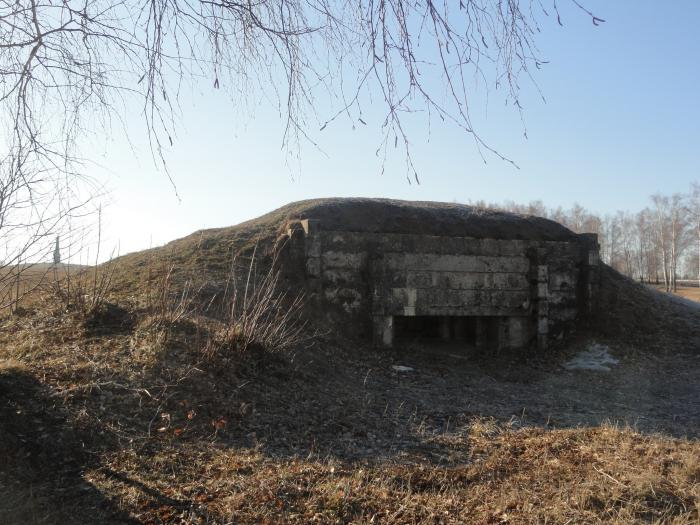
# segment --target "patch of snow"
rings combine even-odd
[[[596,343],[590,343],[587,348],[572,359],[564,364],[563,367],[568,370],[582,370],[601,371],[606,372],[611,370],[611,365],[616,365],[620,362],[609,354],[609,347]]]
[[[415,369],[411,367],[400,365],[392,365],[392,369],[397,372],[411,372],[415,371]]]

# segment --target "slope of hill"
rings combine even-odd
[[[3,317],[0,335],[0,476],[0,523],[387,523],[696,523],[700,517],[700,316],[699,309],[635,283],[606,268],[602,276],[602,303],[597,319],[566,344],[540,355],[532,352],[469,357],[449,349],[434,353],[412,346],[381,351],[322,332],[283,353],[261,344],[237,345],[238,331],[222,344],[218,338],[227,319],[208,302],[201,304],[200,286],[225,286],[234,253],[250,254],[257,242],[259,255],[273,244],[282,223],[315,205],[337,216],[336,200],[291,205],[237,227],[202,231],[161,248],[122,257],[108,264],[78,292],[83,297],[104,274],[108,287],[98,304],[50,288],[40,292],[18,315]],[[596,344],[618,361],[608,371],[574,370],[564,365]],[[567,230],[546,223],[547,235],[566,235]]]
[[[125,290],[134,285],[134,279],[145,274],[146,270],[166,264],[174,266],[179,271],[205,270],[211,280],[227,275],[230,269],[232,256],[237,253],[249,251],[260,245],[262,254],[269,249],[290,220],[309,218],[320,220],[325,229],[342,231],[383,232],[387,233],[409,231],[417,234],[469,236],[508,239],[568,240],[575,236],[571,231],[553,221],[537,217],[487,210],[467,205],[431,202],[414,202],[383,199],[349,198],[328,198],[294,202],[255,219],[231,227],[202,230],[154,249],[126,255],[116,260],[121,279],[126,281]]]

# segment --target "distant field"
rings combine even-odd
[[[40,285],[46,285],[69,276],[73,277],[78,275],[91,266],[67,264],[60,264],[55,266],[49,263],[38,263],[29,265],[11,266],[6,268],[0,269],[0,304],[4,304],[7,301],[17,296],[21,298],[33,290]]]
[[[700,302],[700,288],[697,286],[689,286],[679,286],[675,294],[684,298],[695,301]],[[654,288],[660,291],[664,291],[663,285],[654,285]]]
[[[68,274],[72,275],[91,267],[86,265],[66,264],[59,264],[55,266],[49,263],[39,263],[8,267],[0,270],[0,278],[14,278],[19,272],[20,278],[20,282],[33,283],[44,281],[47,279],[62,278]]]

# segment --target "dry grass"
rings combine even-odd
[[[102,265],[80,271],[76,273],[67,272],[62,276],[55,276],[43,285],[53,294],[53,299],[65,310],[71,312],[85,320],[89,320],[100,314],[107,304],[107,297],[111,292],[114,267],[111,261]]]
[[[579,428],[536,428],[522,419],[507,420],[511,405],[501,411],[507,418],[490,418],[504,398],[513,398],[546,417],[559,390],[534,390],[543,397],[522,399],[513,381],[529,381],[520,362],[513,374],[496,362],[476,384],[473,362],[424,359],[415,377],[408,378],[392,372],[393,356],[327,340],[311,349],[278,353],[261,351],[259,347],[280,347],[261,336],[261,326],[278,327],[281,319],[247,306],[250,297],[262,297],[263,312],[284,302],[273,263],[259,274],[275,285],[244,289],[252,266],[249,259],[231,293],[218,295],[230,282],[232,246],[251,256],[261,230],[268,231],[272,218],[265,222],[206,232],[176,242],[167,247],[118,259],[108,286],[102,290],[99,323],[87,323],[48,288],[32,298],[21,313],[0,319],[0,523],[201,524],[228,523],[432,523],[660,523],[697,524],[700,520],[700,442],[605,425]],[[605,274],[610,332],[633,331],[644,323],[643,341],[659,340],[662,322],[680,339],[697,332],[680,306],[644,287],[631,288],[620,276]],[[480,389],[491,410],[469,408],[475,399],[462,400]],[[602,379],[585,376],[587,381],[607,395]],[[213,340],[227,344],[205,357],[204,353]],[[246,351],[226,351],[243,341]],[[671,322],[658,315],[666,307]],[[567,421],[563,414],[552,413],[552,418]],[[258,246],[273,246],[273,237]]]
[[[11,310],[17,307],[21,308],[25,297],[30,301],[32,293],[39,287],[52,285],[58,281],[67,279],[72,275],[77,275],[88,271],[90,267],[81,265],[69,264],[60,264],[56,265],[45,263],[27,264],[0,267],[0,283],[4,283],[3,287],[3,295],[0,299],[0,310],[8,308]]]
[[[611,427],[566,431],[514,430],[486,422],[490,430],[484,433],[482,421],[469,428],[437,438],[464,451],[464,462],[440,466],[429,463],[404,464],[392,461],[345,462],[332,459],[306,458],[274,459],[254,450],[234,450],[213,446],[166,446],[146,461],[130,450],[107,457],[105,466],[87,473],[87,479],[101,490],[114,494],[129,506],[134,516],[146,522],[231,523],[498,523],[697,523],[700,515],[700,475],[697,444],[648,437]]]
[[[700,287],[696,286],[679,286],[674,294],[679,296],[693,301],[700,302]],[[665,292],[663,285],[657,285],[653,287],[660,292]]]
[[[283,289],[280,282],[280,272],[275,254],[267,268],[263,268],[259,274],[255,249],[249,261],[247,270],[242,277],[236,272],[236,260],[233,261],[231,272],[220,301],[220,312],[217,316],[221,321],[207,347],[206,353],[211,357],[226,351],[244,353],[253,346],[269,351],[284,352],[295,348],[311,340],[313,336],[308,334],[307,325],[303,318],[304,310],[304,295],[299,292],[290,296],[288,291]]]
[[[292,407],[295,390],[312,375],[292,383],[289,377],[321,361],[311,373],[320,388],[301,395],[329,396],[336,386],[330,370],[349,365],[341,353],[325,365],[323,356],[311,356],[298,368],[269,354],[250,354],[240,361],[227,354],[212,361],[201,361],[193,343],[195,335],[188,323],[173,324],[168,339],[147,337],[155,325],[138,323],[131,329],[93,336],[75,327],[76,319],[57,310],[5,319],[0,344],[0,455],[11,460],[0,468],[0,522],[5,523],[359,523],[661,523],[694,524],[700,520],[700,442],[650,435],[608,425],[593,428],[546,430],[471,415],[437,430],[412,414],[400,415],[401,407],[379,409],[377,423],[364,423],[349,439],[369,445],[386,424],[397,425],[388,433],[413,443],[410,449],[401,444],[359,457],[345,456],[340,447],[348,438],[345,431],[322,435],[325,415],[305,412],[291,416],[285,447],[270,448],[264,430],[276,422],[255,416],[270,389],[289,402],[281,404],[271,417],[282,418]],[[239,392],[252,382],[261,384],[249,397],[240,398]],[[294,445],[295,440],[318,443],[311,451]],[[360,411],[378,410],[365,402]],[[364,417],[346,408],[349,418]],[[308,399],[312,407],[322,400]]]

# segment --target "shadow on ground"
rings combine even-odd
[[[0,523],[16,524],[63,523],[138,523],[116,509],[115,505],[90,483],[83,478],[83,472],[92,462],[86,441],[87,437],[74,430],[68,422],[60,401],[51,395],[51,391],[21,367],[5,367],[0,370],[0,457],[3,463],[0,469]]]
[[[610,352],[619,362],[608,371],[568,370],[562,365],[590,342],[583,340],[564,351],[539,358],[531,355],[470,356],[453,349],[414,347],[380,352],[367,348],[327,346],[300,353],[291,359],[280,356],[251,356],[244,368],[219,363],[200,370],[168,401],[168,422],[174,428],[196,428],[184,415],[194,412],[202,425],[198,428],[220,443],[235,447],[257,447],[273,456],[305,456],[309,454],[342,459],[369,458],[377,459],[402,458],[441,463],[450,460],[461,451],[446,449],[442,436],[467,432],[474,419],[490,418],[520,426],[539,426],[549,428],[571,428],[609,423],[632,427],[643,433],[660,433],[675,437],[697,438],[700,434],[700,357],[692,354],[649,355],[611,347]]]
[[[485,419],[522,426],[569,428],[610,422],[633,426],[641,432],[693,438],[700,436],[700,359],[697,354],[636,352],[611,346],[610,352],[619,362],[608,371],[568,370],[561,365],[591,342],[583,338],[563,351],[539,358],[532,355],[469,356],[456,348],[430,348],[419,344],[390,351],[326,342],[291,356],[252,352],[243,361],[224,357],[194,366],[191,351],[174,338],[147,368],[137,364],[107,377],[97,369],[66,366],[60,384],[41,376],[38,368],[0,367],[0,457],[9,459],[0,469],[0,523],[138,523],[138,516],[128,517],[84,476],[86,472],[96,473],[104,484],[116,485],[153,509],[162,506],[198,515],[198,504],[147,478],[152,458],[205,455],[216,449],[254,449],[271,458],[316,457],[350,463],[356,460],[459,465],[469,461],[468,438],[472,423]],[[110,349],[98,348],[105,360],[129,360],[127,334],[114,337]],[[138,469],[118,462],[132,457]],[[140,503],[120,508],[139,509]]]

